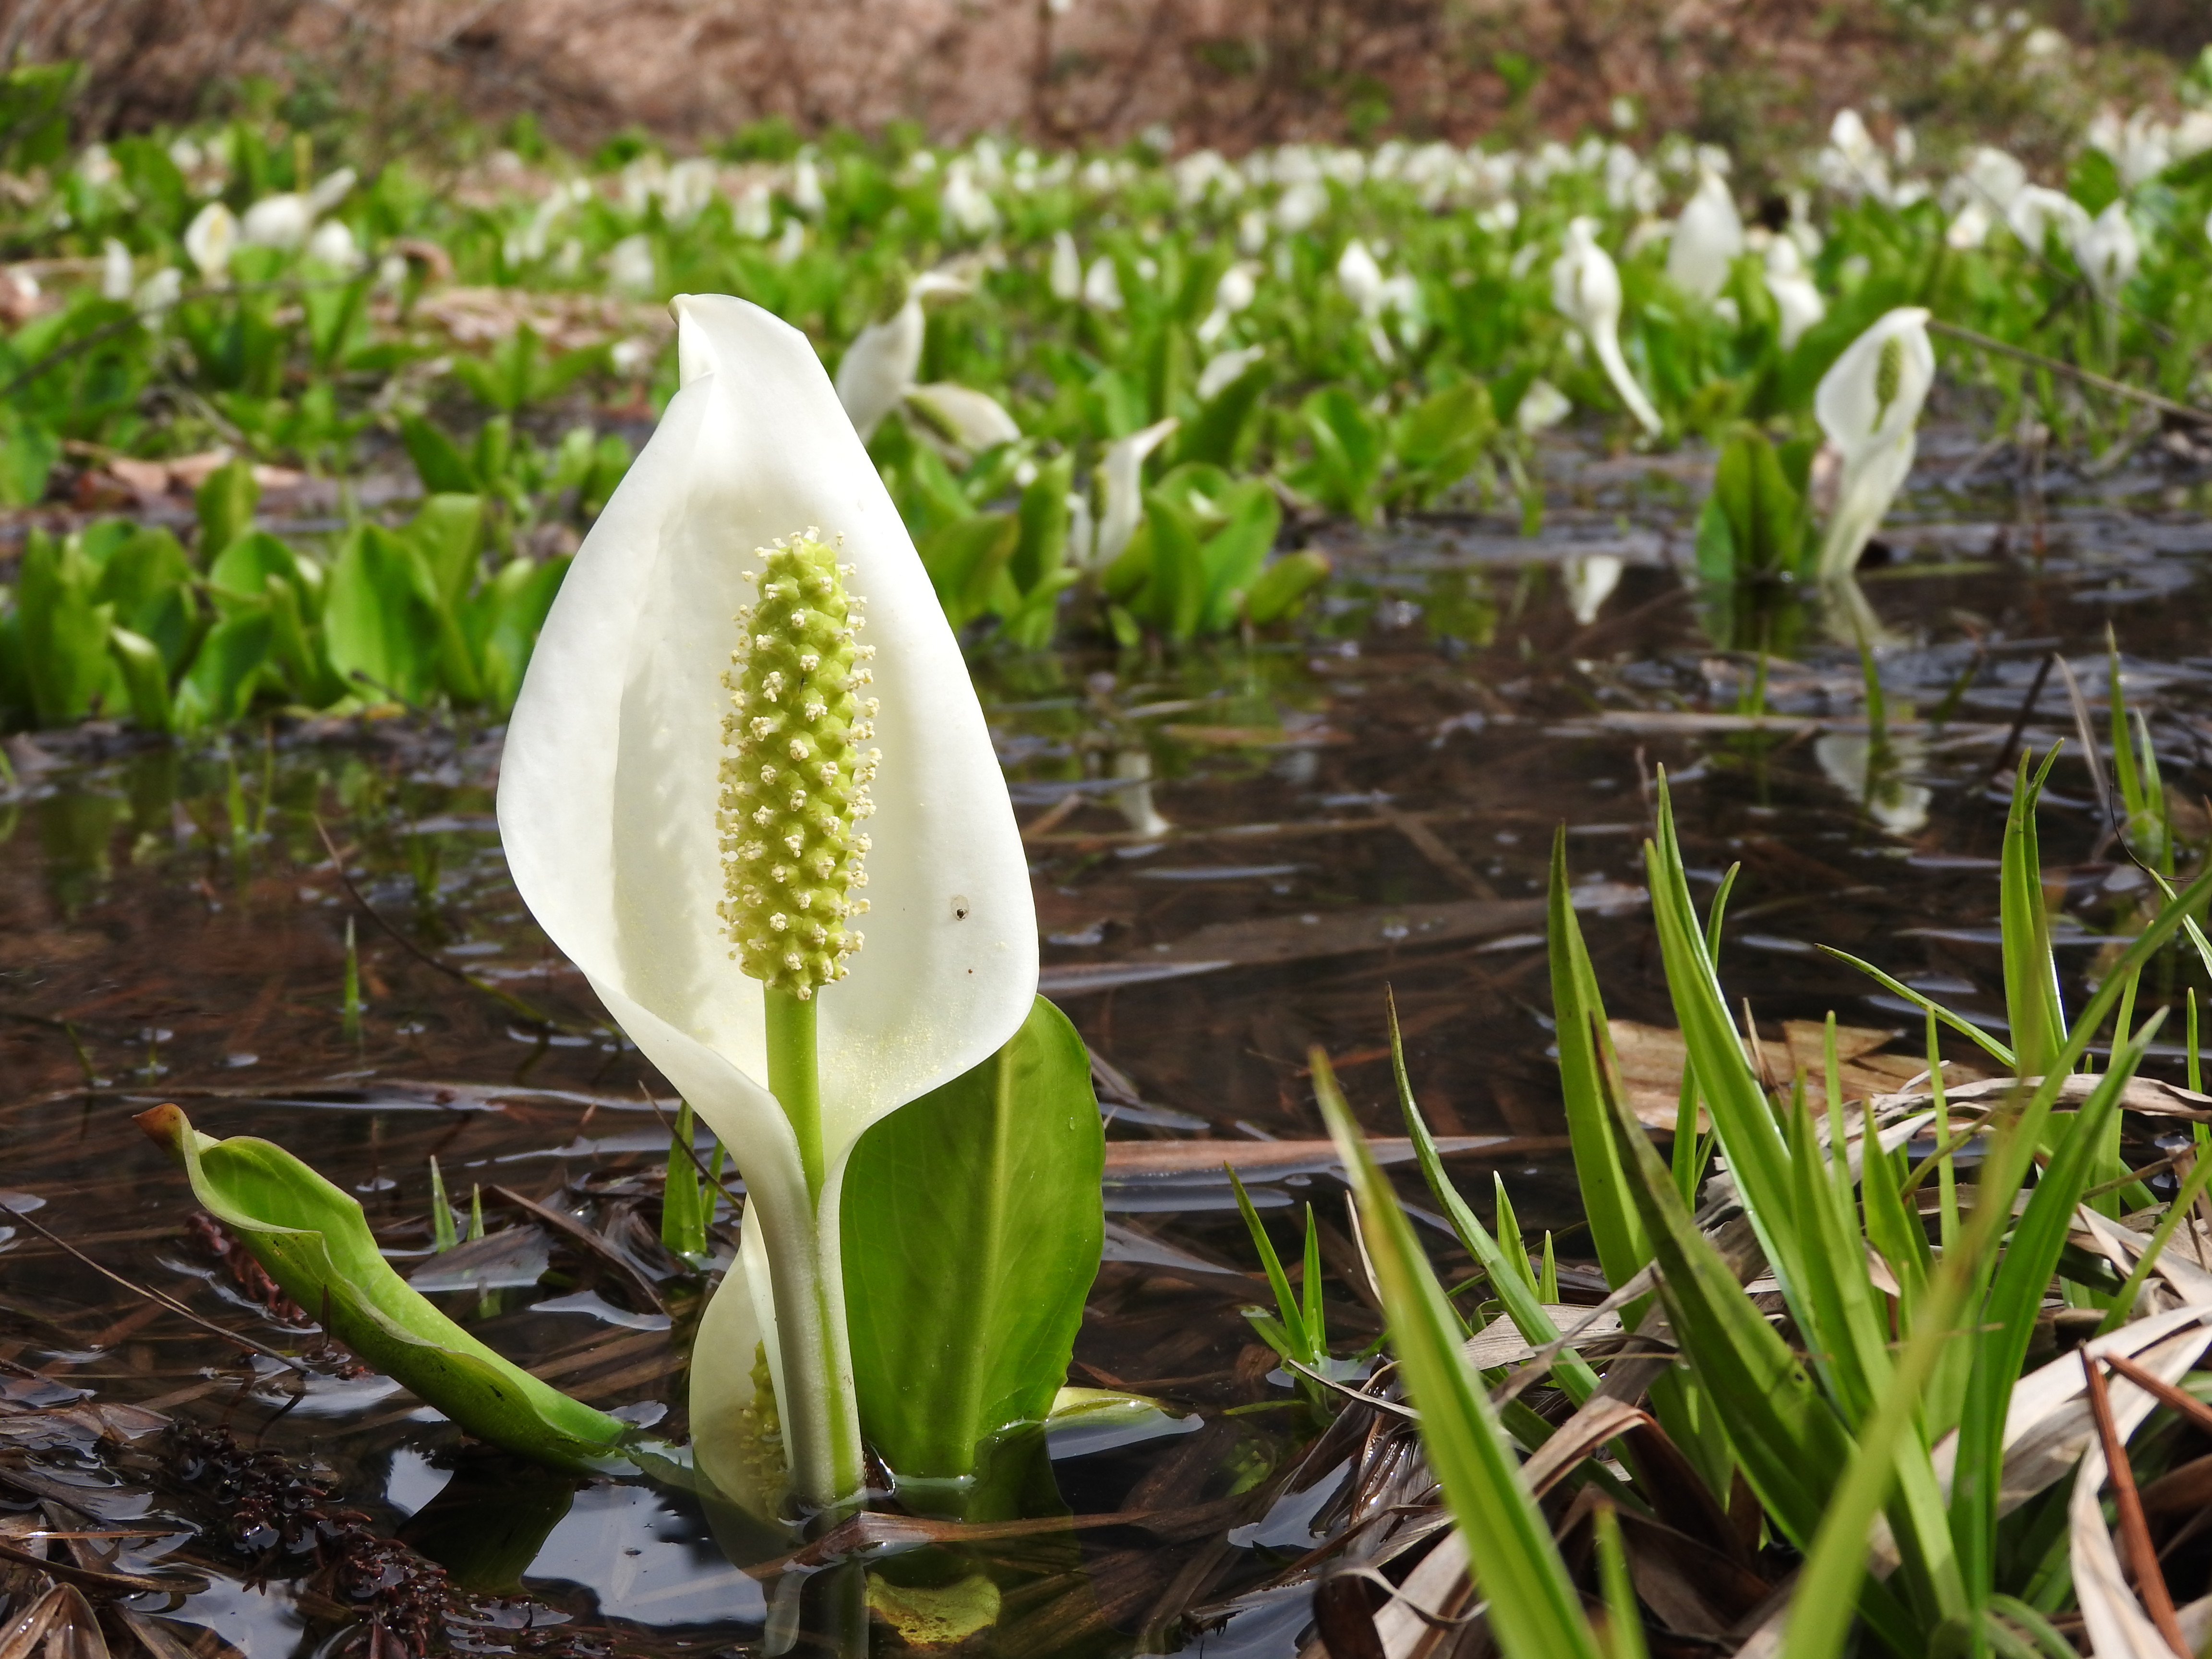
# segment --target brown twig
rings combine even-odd
[[[2118,1435],[2104,1376],[2087,1347],[2081,1353],[2089,1403],[2107,1462],[2118,1512],[2120,1542],[2129,1557],[2139,1597],[2155,1626],[2180,1659],[2190,1659],[2191,1651],[2179,1627],[2173,1604],[2149,1534],[2147,1520],[2124,1442]]]

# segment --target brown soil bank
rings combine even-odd
[[[440,106],[494,116],[531,109],[553,135],[575,143],[638,125],[678,142],[708,140],[761,118],[781,117],[803,131],[910,121],[939,139],[992,129],[1047,141],[1113,142],[1164,125],[1179,145],[1242,146],[1279,140],[1554,134],[1605,122],[1620,97],[1633,99],[1646,122],[1763,154],[1805,143],[1845,104],[2044,149],[2101,96],[2151,97],[2212,40],[2207,0],[2049,0],[2029,13],[1954,0],[0,0],[0,62],[79,57],[92,69],[81,108],[88,131],[201,115],[242,75],[259,74],[358,114]],[[2033,22],[2057,27],[2069,40],[2064,76],[2012,74]]]

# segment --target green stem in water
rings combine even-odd
[[[811,1395],[822,1404],[819,1412],[786,1409],[787,1429],[798,1436],[817,1425],[824,1440],[829,1489],[822,1492],[804,1467],[817,1462],[795,1443],[790,1448],[803,1498],[823,1506],[832,1518],[855,1505],[866,1480],[854,1403],[850,1399],[842,1285],[835,1285],[817,1254],[817,1270],[804,1276],[804,1290],[795,1276],[775,1275],[778,1296],[795,1291],[811,1297],[812,1316],[802,1322],[813,1340],[787,1345],[783,1354],[785,1389]],[[817,1045],[817,1002],[771,986],[763,987],[769,1085],[795,1134],[806,1186],[812,1252],[821,1252],[824,1232],[821,1221],[826,1179]]]

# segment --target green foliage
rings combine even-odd
[[[902,1483],[921,1495],[968,1479],[993,1440],[1045,1419],[1061,1386],[1102,1247],[1103,1134],[1084,1042],[1059,1009],[1040,997],[1021,1030],[988,1061],[887,1116],[862,1138],[848,1161],[841,1219],[855,1385],[864,1435]]]
[[[141,1115],[141,1126],[185,1169],[197,1201],[223,1224],[297,1304],[312,1310],[331,1337],[444,1412],[472,1435],[554,1467],[581,1472],[623,1465],[630,1426],[562,1395],[497,1354],[448,1319],[395,1272],[380,1252],[356,1200],[272,1143],[246,1136],[221,1140],[197,1133],[179,1108],[162,1105]]]

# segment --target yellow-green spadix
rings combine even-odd
[[[1036,994],[1038,952],[1027,870],[1003,778],[963,660],[908,533],[805,337],[753,305],[721,295],[677,299],[681,390],[580,550],[540,637],[508,730],[497,804],[507,855],[522,897],[630,1037],[727,1146],[746,1185],[745,1260],[707,1312],[693,1365],[693,1426],[701,1463],[716,1480],[740,1485],[762,1465],[738,1443],[754,1400],[755,1358],[773,1383],[793,1493],[810,1505],[841,1501],[857,1442],[845,1337],[837,1210],[845,1156],[869,1124],[989,1057],[1021,1026]],[[796,1131],[769,1086],[766,977],[806,987],[818,1036],[821,1147],[827,1178],[811,1195]],[[862,877],[871,913],[854,927]]]

